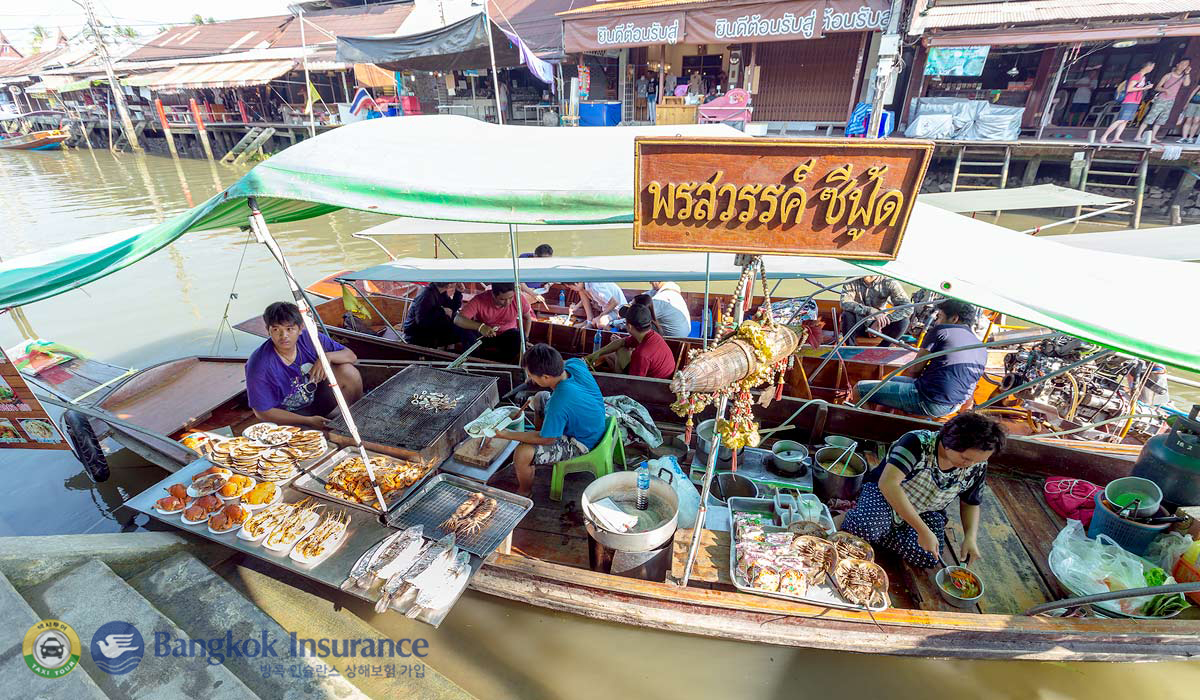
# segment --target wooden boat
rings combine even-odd
[[[69,134],[61,130],[42,130],[20,135],[5,137],[0,137],[0,149],[19,150],[33,150],[37,151],[62,149],[62,143],[69,138]]]
[[[561,503],[548,499],[548,474],[538,474],[534,508],[515,531],[511,553],[494,555],[470,583],[476,591],[543,608],[608,621],[725,639],[844,651],[961,658],[1127,661],[1181,659],[1200,654],[1200,620],[1186,612],[1183,619],[1157,621],[1027,617],[1020,613],[1036,604],[1068,597],[1050,571],[1046,560],[1053,538],[1065,522],[1049,510],[1041,496],[1040,480],[1049,475],[1070,474],[1102,483],[1130,472],[1133,460],[1123,455],[1089,454],[1024,438],[1013,438],[992,464],[984,498],[981,536],[982,559],[971,564],[991,592],[976,611],[951,608],[942,600],[927,574],[883,558],[892,580],[893,609],[872,614],[832,609],[737,592],[728,584],[728,535],[706,532],[690,586],[638,580],[592,571],[588,565],[588,543],[576,503],[590,476],[569,476]],[[823,404],[800,414],[781,437],[809,443],[829,434],[848,435],[870,445],[884,445],[911,429],[936,427],[927,421]],[[665,380],[630,381],[622,375],[596,374],[603,393],[629,395],[643,404],[667,436],[680,432],[679,418],[668,409],[672,398]],[[208,414],[188,427],[215,427],[219,421],[238,426],[252,420],[241,396],[208,410],[187,394],[175,394],[174,416]],[[524,374],[516,367],[476,362],[465,369],[499,377],[501,395],[519,383]],[[364,362],[361,368],[368,391],[411,363],[405,362]],[[790,417],[804,402],[786,397],[762,411],[763,424],[774,425]],[[690,530],[676,534],[675,571],[678,575]],[[516,488],[511,470],[502,471],[489,482],[495,487]],[[953,561],[960,531],[951,526],[949,561]],[[174,436],[186,428],[182,423],[168,427]]]

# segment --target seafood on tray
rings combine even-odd
[[[279,503],[267,507],[248,518],[243,524],[242,530],[238,533],[240,538],[256,541],[276,527],[296,510],[296,504],[284,503]]]
[[[413,565],[406,570],[399,569],[386,580],[374,610],[381,613],[387,611],[422,574],[432,570],[434,574],[453,565],[456,554],[455,534],[449,534],[423,550]]]
[[[297,460],[287,449],[271,449],[263,452],[258,456],[257,473],[263,479],[269,481],[285,481],[293,477],[298,473],[296,465]]]
[[[242,502],[252,508],[256,508],[268,505],[277,500],[280,496],[281,492],[277,484],[270,481],[263,481],[255,486],[242,496]]]
[[[228,499],[237,499],[252,490],[256,486],[256,482],[250,477],[239,474],[233,474],[217,493],[223,498]]]
[[[277,424],[269,422],[261,422],[245,428],[242,432],[242,436],[256,442],[261,442],[261,439],[269,433],[279,428]]]
[[[348,590],[353,588],[366,589],[370,588],[376,578],[388,578],[397,570],[411,566],[424,548],[423,526],[417,525],[389,535],[362,556],[351,569],[343,588]]]
[[[166,488],[168,496],[157,500],[154,507],[160,514],[169,515],[175,514],[183,511],[192,501],[187,492],[187,486],[181,483],[178,483]]]
[[[291,559],[304,563],[309,563],[322,558],[329,554],[340,545],[346,534],[350,519],[349,514],[342,511],[335,513],[327,514],[312,531],[297,542],[290,555]]]
[[[455,600],[467,583],[470,575],[470,553],[460,550],[448,570],[436,579],[423,586],[418,585],[419,589],[415,605],[405,614],[410,618],[418,616],[421,608],[433,610],[439,610],[447,607]]]
[[[320,520],[320,515],[317,511],[321,506],[310,498],[295,504],[296,509],[266,535],[263,545],[269,549],[277,551],[289,551],[293,545],[312,530]]]
[[[451,397],[444,393],[425,390],[412,396],[409,403],[423,410],[434,412],[442,412],[452,410],[457,407],[458,403],[464,396]]]
[[[440,529],[450,532],[455,532],[462,536],[477,533],[489,519],[498,511],[499,505],[496,500],[488,497],[482,493],[474,493],[459,505],[452,515],[439,525]]]
[[[215,534],[223,534],[234,531],[242,526],[249,514],[247,509],[236,503],[227,504],[219,513],[212,516],[208,521],[208,529]]]
[[[838,559],[860,559],[868,561],[874,561],[874,551],[872,546],[862,538],[847,532],[840,531],[829,537],[835,546]]]
[[[503,429],[514,421],[514,413],[517,409],[512,406],[500,406],[486,411],[477,418],[467,423],[464,429],[468,436],[473,438],[494,437],[497,431]]]
[[[802,535],[796,537],[791,546],[792,553],[800,560],[805,571],[814,575],[824,572],[832,571],[836,556],[835,545],[828,540],[809,535]]]
[[[887,604],[888,578],[884,569],[874,562],[861,559],[848,558],[839,560],[832,576],[840,594],[849,602],[867,607],[876,608]]]
[[[207,521],[210,517],[224,506],[224,502],[212,493],[196,499],[183,513],[182,519],[185,524],[199,524]]]
[[[338,462],[326,477],[325,490],[329,495],[348,501],[377,507],[375,494],[361,456],[353,456]],[[434,461],[424,462],[407,462],[380,456],[372,456],[371,465],[385,500],[390,505],[396,502],[389,497],[395,493],[404,491],[419,481],[437,465]]]

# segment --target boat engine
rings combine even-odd
[[[1097,359],[1020,391],[1016,395],[1043,420],[1053,426],[1067,428],[1116,418],[1131,412],[1131,396],[1144,372],[1162,369],[1147,361],[1116,354],[1107,354]],[[1006,391],[1052,373],[1099,351],[1099,347],[1075,338],[1059,337],[1020,347],[1005,358],[1005,375],[1000,391]],[[1139,399],[1154,405],[1165,403],[1166,385],[1158,383],[1162,375],[1151,374]],[[1152,435],[1158,431],[1160,420],[1140,418],[1134,421],[1131,432]],[[1086,438],[1097,438],[1122,429],[1123,423],[1114,423],[1075,436]]]

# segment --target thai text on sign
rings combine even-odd
[[[641,138],[635,141],[636,192],[634,247],[645,249],[832,256],[853,259],[894,259],[934,146],[929,142],[832,139],[797,140],[736,138],[724,139]]]

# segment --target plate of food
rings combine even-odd
[[[261,442],[261,438],[267,434],[279,428],[277,424],[270,422],[261,422],[250,426],[242,431],[242,437],[252,441]]]
[[[342,543],[347,535],[349,520],[349,514],[343,511],[327,514],[311,532],[298,541],[290,554],[291,559],[303,564],[314,565],[320,564],[334,552]]]
[[[184,524],[193,525],[197,525],[207,522],[209,518],[223,507],[223,501],[214,495],[210,494],[198,498],[190,504],[183,513],[181,520]]]
[[[280,482],[286,482],[298,474],[295,457],[288,450],[275,448],[263,451],[258,458],[257,472],[259,477],[265,481]]]
[[[57,431],[49,421],[42,419],[21,419],[19,422],[25,432],[33,441],[41,443],[55,443],[60,442]]]
[[[210,495],[218,492],[227,482],[232,474],[226,470],[222,472],[215,472],[211,471],[200,474],[193,478],[191,485],[187,489],[187,495],[194,498],[198,498]]]
[[[172,485],[166,489],[168,496],[157,500],[154,506],[155,511],[162,515],[174,515],[183,512],[191,504],[192,500],[187,494],[187,487],[181,483],[177,483]]]
[[[237,503],[231,503],[226,505],[219,512],[211,516],[208,521],[208,531],[213,534],[226,534],[238,530],[249,516],[249,511]]]
[[[263,540],[263,544],[267,549],[277,552],[286,553],[292,548],[294,544],[314,529],[321,520],[321,515],[316,511],[320,506],[314,500],[310,498],[296,504],[295,510],[278,524]]]
[[[282,490],[273,482],[265,481],[258,484],[253,488],[242,495],[241,500],[242,505],[250,510],[255,511],[278,503],[282,497]]]
[[[296,505],[288,503],[277,503],[261,510],[248,517],[238,534],[238,538],[254,542],[258,542],[272,530],[291,515],[296,509]]]

